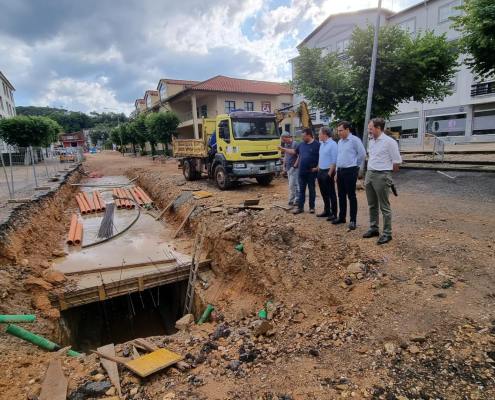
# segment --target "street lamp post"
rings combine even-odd
[[[366,150],[367,149],[368,141],[368,136],[367,127],[370,119],[371,113],[372,102],[374,85],[375,77],[378,46],[379,33],[381,12],[382,0],[378,0],[377,16],[376,21],[374,32],[374,39],[373,43],[371,64],[369,81],[367,101],[366,108],[365,118],[363,130],[363,144]],[[366,169],[365,168],[365,162],[363,162],[362,170]]]

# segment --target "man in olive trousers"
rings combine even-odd
[[[368,167],[365,179],[365,186],[367,199],[369,208],[370,226],[369,230],[362,237],[369,238],[376,236],[380,236],[377,242],[379,245],[384,244],[392,240],[392,214],[389,199],[389,195],[392,184],[392,172],[397,172],[402,161],[397,142],[392,138],[388,136],[384,133],[385,122],[383,118],[373,118],[368,125],[368,130],[371,137],[369,143],[369,152]],[[383,217],[383,231],[381,237],[379,230],[379,208]]]

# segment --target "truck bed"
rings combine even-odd
[[[173,151],[174,157],[180,158],[185,157],[207,157],[207,147],[202,139],[173,139]]]

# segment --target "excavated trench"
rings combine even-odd
[[[169,335],[176,332],[175,321],[182,316],[187,281],[182,281],[134,293],[84,305],[66,310],[61,312],[59,342],[63,345],[85,352],[110,343],[123,343],[138,338],[161,335]]]

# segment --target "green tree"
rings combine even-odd
[[[372,110],[372,115],[386,118],[398,110],[398,106],[401,102],[416,101],[420,102],[441,100],[451,92],[451,81],[456,71],[457,63],[457,56],[452,44],[447,41],[445,36],[436,36],[430,31],[413,37],[397,26],[385,26],[380,29],[377,63]],[[324,110],[328,115],[332,115],[338,120],[346,119],[353,122],[359,129],[363,126],[365,113],[374,31],[374,27],[369,26],[365,29],[355,28],[349,46],[345,54],[330,53],[323,56],[321,49],[301,48],[299,56],[294,62],[295,72],[294,84],[297,92],[302,93],[312,105]]]
[[[176,114],[170,111],[165,112],[151,113],[146,118],[146,125],[151,136],[155,138],[155,141],[161,143],[165,146],[166,152],[168,155],[168,145],[172,142],[172,138],[175,134],[180,121]]]
[[[22,147],[35,146],[42,146],[46,147],[58,139],[58,135],[62,129],[58,123],[46,117],[34,116],[16,116],[16,117],[0,120],[0,136],[6,143]]]
[[[129,123],[130,132],[137,144],[139,144],[141,148],[141,154],[145,154],[145,147],[147,142],[150,142],[153,148],[156,142],[151,136],[148,131],[145,121],[145,115],[140,113],[134,120]]]
[[[109,139],[110,135],[111,127],[106,125],[102,123],[97,125],[91,129],[89,134],[92,144],[95,145],[100,141],[104,143]]]
[[[461,38],[459,42],[462,50],[468,54],[465,62],[472,70],[475,73],[482,77],[487,77],[495,75],[495,2],[492,0],[465,0],[464,4],[460,7],[464,14],[453,18],[454,22],[454,27],[461,32]]]

